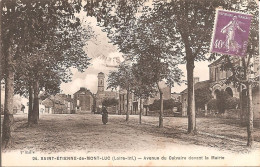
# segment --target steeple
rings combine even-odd
[[[98,92],[104,92],[104,82],[105,76],[103,72],[99,72],[101,73],[98,73]]]

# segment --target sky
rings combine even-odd
[[[97,73],[101,72],[105,73],[106,78],[104,79],[106,80],[110,70],[115,70],[117,68],[107,67],[116,64],[115,60],[120,59],[118,60],[123,61],[122,54],[118,50],[116,46],[109,42],[109,40],[105,32],[102,31],[101,27],[97,26],[96,18],[86,17],[82,11],[79,16],[84,26],[90,25],[95,33],[95,37],[89,40],[86,45],[84,49],[88,56],[93,59],[90,61],[91,65],[83,73],[79,72],[75,69],[71,69],[73,74],[71,82],[67,83],[62,83],[61,86],[62,93],[69,94],[73,94],[81,88],[79,87],[85,87],[93,93],[97,93],[97,80],[98,82]],[[194,77],[199,77],[201,81],[209,79],[209,71],[208,66],[209,62],[197,62],[195,64]],[[181,86],[176,85],[172,88],[172,92],[176,92],[178,93],[184,90],[187,86],[185,84],[179,85]],[[186,68],[184,64],[179,66],[183,72],[186,77]],[[107,85],[105,81],[105,88]],[[185,77],[182,79],[186,79]]]
[[[117,64],[116,60],[117,61],[123,61],[122,54],[118,51],[116,46],[111,43],[109,43],[109,39],[107,38],[106,33],[102,31],[101,27],[96,26],[97,23],[95,18],[85,17],[82,13],[80,17],[84,25],[87,26],[87,25],[91,26],[94,32],[95,36],[88,41],[85,46],[84,49],[87,54],[91,59],[89,67],[83,73],[79,72],[75,69],[71,69],[73,75],[72,77],[72,81],[68,83],[62,83],[61,86],[62,93],[69,94],[73,94],[81,88],[79,87],[85,87],[89,89],[93,93],[97,93],[97,73],[101,72],[105,73],[106,80],[110,70],[116,70],[116,67],[110,67]],[[105,87],[107,86],[105,82]]]
[[[101,27],[97,26],[96,18],[86,17],[84,12],[81,12],[78,16],[81,20],[83,24],[82,25],[86,27],[91,26],[94,32],[95,36],[86,43],[84,49],[87,54],[92,60],[90,61],[91,65],[82,73],[75,69],[71,69],[72,73],[72,81],[68,83],[61,83],[61,93],[69,94],[72,95],[82,87],[85,87],[95,94],[97,91],[97,86],[98,80],[97,76],[99,72],[103,72],[105,75],[105,81],[106,81],[109,73],[109,71],[116,70],[116,68],[110,66],[114,66],[118,61],[123,61],[122,54],[118,50],[116,46],[110,43],[106,33],[102,31]],[[209,80],[209,71],[208,66],[209,62],[195,62],[194,77],[199,77],[200,81]],[[187,85],[183,84],[181,85],[176,85],[172,88],[171,92],[176,92],[178,93],[182,91],[187,88]],[[16,96],[15,98],[17,103],[23,103],[25,106],[28,99]],[[180,69],[184,72],[185,77],[181,78],[186,80],[186,69],[185,65],[179,65]],[[1,92],[2,96],[1,101],[4,102],[4,88]],[[107,87],[107,83],[105,82],[105,88]]]

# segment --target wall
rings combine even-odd
[[[171,88],[167,86],[168,87],[164,87],[162,90],[163,94],[163,99],[166,100],[171,99]],[[155,101],[153,100],[156,100],[160,99],[160,93],[158,92],[155,97],[151,98],[149,98],[149,104],[151,104]]]
[[[187,102],[188,94],[186,93],[182,94],[181,95],[182,109],[182,114],[180,115],[184,116],[187,116]]]
[[[75,112],[78,113],[90,113],[92,110],[93,103],[93,99],[92,95],[89,90],[86,89],[86,90],[81,89],[81,90],[75,93],[74,96],[74,104]]]
[[[253,96],[253,103],[254,117],[258,119],[260,119],[260,94],[259,87],[257,90],[253,90],[252,94]]]

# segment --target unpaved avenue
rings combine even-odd
[[[187,118],[183,118],[169,117],[164,119],[164,128],[158,128],[158,117],[153,117],[143,116],[143,120],[141,126],[138,122],[138,115],[130,115],[130,121],[126,124],[124,115],[109,115],[109,119],[108,124],[103,125],[101,119],[101,115],[87,114],[82,115],[76,114],[69,114],[67,115],[41,115],[39,125],[37,126],[26,128],[26,123],[27,115],[15,115],[16,125],[14,133],[14,146],[13,150],[32,150],[49,153],[79,150],[90,153],[101,152],[112,152],[123,153],[132,152],[139,153],[155,151],[156,152],[164,152],[168,150],[172,152],[173,148],[176,152],[188,150],[189,151],[191,147],[195,147],[199,149],[207,149],[214,148],[214,150],[222,150],[230,152],[247,152],[246,146],[246,129],[233,125],[215,121],[218,119],[198,119],[197,124],[200,131],[207,132],[194,136],[186,134]],[[259,135],[259,129],[255,129],[255,135]],[[217,137],[221,135],[227,136],[225,138]],[[234,138],[237,140],[228,140]],[[206,135],[210,133],[214,135]]]

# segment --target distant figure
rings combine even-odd
[[[21,111],[24,113],[25,106],[22,104],[21,105]]]
[[[101,113],[102,115],[102,121],[104,125],[108,122],[108,112],[105,106],[103,106],[102,109]]]

